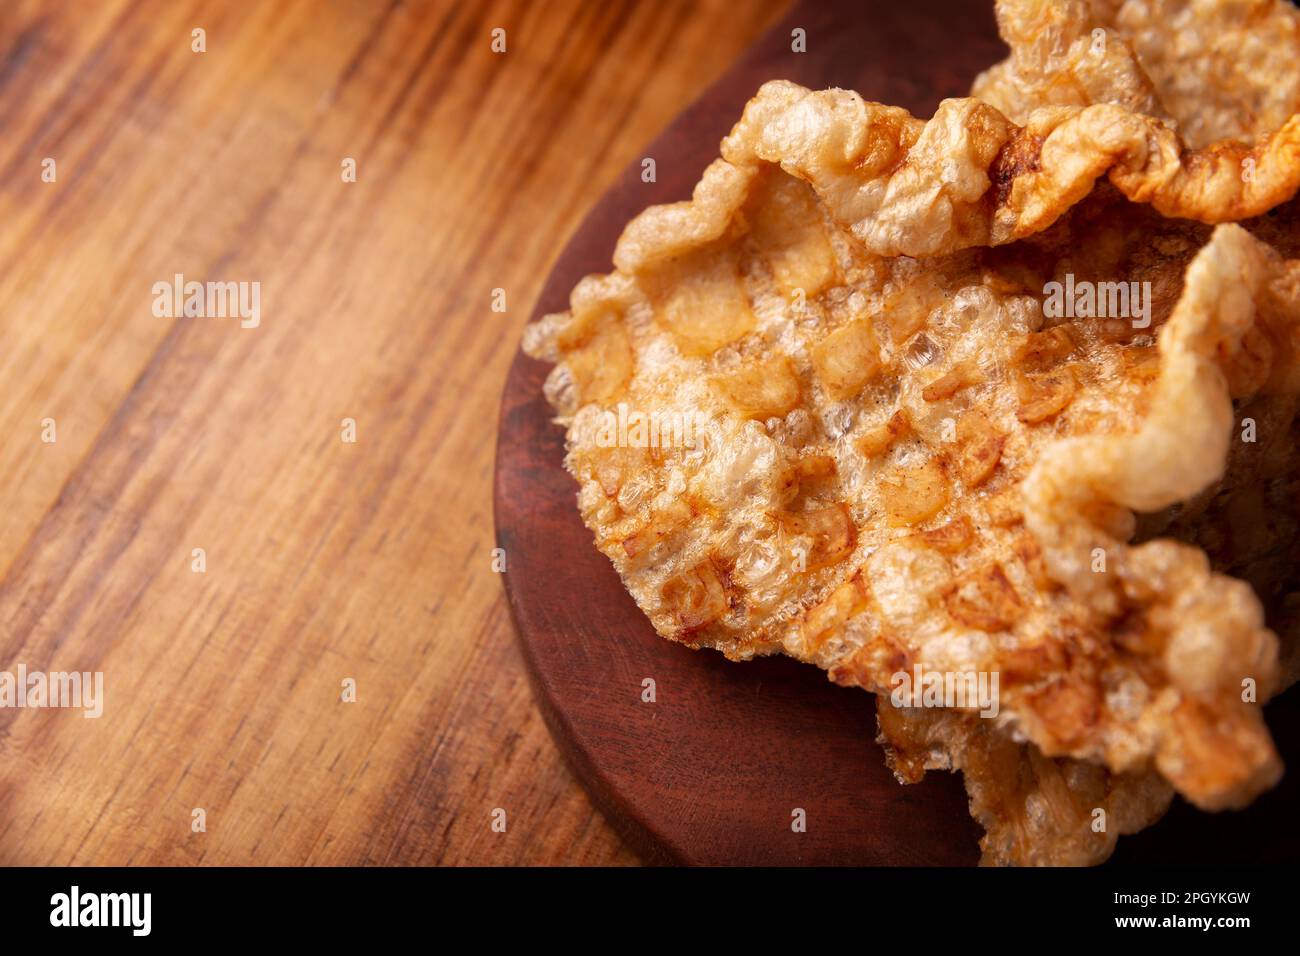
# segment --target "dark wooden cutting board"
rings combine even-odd
[[[512,366],[502,402],[496,468],[495,509],[498,544],[506,553],[505,587],[539,706],[576,775],[619,832],[647,861],[700,864],[971,864],[978,859],[979,828],[969,817],[960,778],[933,772],[920,785],[899,786],[887,770],[875,738],[874,702],[863,692],[833,687],[821,671],[780,658],[733,665],[711,651],[695,652],[657,637],[583,527],[575,505],[576,485],[562,468],[563,436],[541,394],[547,367],[520,354]],[[647,205],[686,198],[749,98],[766,79],[788,78],[811,88],[840,86],[927,117],[943,97],[964,95],[976,74],[1006,53],[996,35],[991,1],[905,3],[805,2],[794,9],[643,152],[657,162],[657,183],[643,183],[639,158],[595,206],[556,262],[532,317],[563,309],[572,286],[586,273],[610,271],[613,246],[626,221]],[[1121,840],[1117,861],[1295,860],[1299,855],[1290,809],[1298,794],[1293,779],[1241,814],[1206,816],[1180,805],[1147,833]],[[1296,693],[1270,706],[1270,721],[1292,766],[1300,766]],[[792,30],[806,33],[807,53],[791,52]],[[656,702],[642,702],[643,679],[655,680]],[[805,833],[790,826],[796,809],[806,813]]]

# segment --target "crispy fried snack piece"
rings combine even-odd
[[[615,254],[615,266],[627,275],[654,265],[703,240],[719,238],[729,222],[730,197],[747,191],[758,168],[771,163],[812,186],[830,216],[870,251],[883,256],[933,256],[969,247],[1005,244],[1044,230],[1105,177],[1132,201],[1148,203],[1164,215],[1217,223],[1259,215],[1294,195],[1300,186],[1300,114],[1254,146],[1225,141],[1199,149],[1188,149],[1168,126],[1153,117],[1107,103],[1088,106],[1056,106],[1032,111],[1022,127],[977,98],[943,100],[931,121],[921,122],[900,109],[865,102],[854,92],[835,89],[813,92],[785,80],[764,83],[722,146],[723,159],[707,169],[692,201],[649,209],[628,225]]]
[[[1295,202],[1241,228],[1161,218],[1154,209],[1195,207],[1208,222],[1265,209],[1295,192],[1295,144],[1280,134],[1256,149],[1270,185],[1218,176],[1213,153],[1186,163],[1158,122],[1111,105],[1036,113],[1040,137],[972,100],[948,101],[927,125],[839,90],[815,94],[780,82],[764,86],[688,203],[649,209],[627,227],[615,253],[616,272],[581,281],[566,312],[545,317],[526,331],[525,350],[555,364],[545,391],[568,430],[567,466],[578,480],[581,515],[660,634],[739,659],[780,651],[825,668],[836,681],[887,695],[897,671],[998,672],[1002,683],[998,718],[881,706],[881,734],[900,779],[914,779],[929,766],[965,770],[974,813],[986,827],[985,862],[1095,862],[1109,853],[1115,837],[1158,817],[1174,788],[1206,809],[1242,805],[1275,781],[1281,769],[1258,707],[1279,684],[1277,642],[1249,585],[1214,570],[1209,559],[1275,576],[1285,547],[1270,533],[1204,551],[1187,542],[1204,532],[1192,509],[1244,508],[1294,482],[1295,337],[1300,300]],[[1081,282],[1097,293],[1061,314],[1044,301],[1050,284]],[[1269,437],[1238,450],[1231,438],[1247,405]],[[1113,152],[1078,136],[1100,109]],[[1146,526],[1179,536],[1138,542],[1139,510]],[[1102,834],[1090,826],[1099,807],[1112,818]],[[1142,133],[1140,162],[1125,124]]]
[[[1284,0],[997,0],[999,31],[1012,50],[1010,56],[978,77],[971,92],[1021,124],[1038,107],[1110,103],[1168,121],[1194,148],[1229,139],[1252,142],[1282,127],[1300,108],[1300,12]]]
[[[972,816],[984,827],[981,865],[1090,865],[1104,862],[1112,853],[1119,836],[1136,832],[1156,822],[1169,807],[1174,790],[1153,771],[1111,773],[1101,766],[1065,758],[1046,758],[1034,744],[1017,742],[976,717],[951,710],[894,707],[882,696],[877,702],[880,730],[878,741],[885,747],[890,768],[902,783],[918,782],[927,770],[961,770],[969,797]]]
[[[994,772],[1012,758],[982,738],[970,716],[942,718],[944,759],[930,765],[964,769],[974,814],[986,825],[985,858],[992,862],[1088,862],[1105,857],[1110,845],[1077,825],[1081,808],[1051,799],[1041,768],[1043,752],[1103,763],[1119,775],[1109,783],[1144,794],[1136,820],[1119,815],[1119,833],[1144,824],[1163,789],[1145,768],[1147,763],[1192,801],[1208,809],[1238,806],[1275,781],[1280,769],[1257,710],[1241,702],[1242,680],[1276,681],[1274,637],[1263,627],[1258,598],[1245,584],[1211,573],[1202,551],[1167,539],[1128,545],[1133,509],[1152,512],[1167,525],[1234,531],[1241,541],[1218,548],[1229,563],[1266,569],[1262,578],[1284,588],[1295,543],[1283,526],[1294,528],[1296,262],[1285,263],[1238,227],[1224,226],[1190,264],[1180,299],[1160,334],[1154,381],[1134,410],[1132,430],[1065,437],[1044,447],[1017,490],[1033,556],[1052,583],[1064,583],[1067,616],[1049,626],[1046,638],[1000,652],[1004,708],[1018,695],[1009,686],[1033,686],[1033,714],[1017,721],[1017,733],[1033,742],[1015,772]],[[935,618],[946,613],[981,629],[1004,624],[1034,605],[987,575],[977,579],[973,601],[953,605],[942,571],[919,603]],[[881,690],[885,673],[908,669],[916,654],[896,633],[876,648],[870,642],[831,673],[839,681]],[[928,751],[937,718],[922,710],[895,710],[881,699],[881,730],[901,779],[915,778],[899,767],[900,755]],[[1163,508],[1207,490],[1236,521],[1203,525]],[[1252,408],[1268,418],[1273,448],[1237,441],[1236,426]],[[1025,824],[1054,811],[1059,842],[1012,840]],[[1069,617],[1085,623],[1076,640],[1051,636]],[[1275,523],[1257,512],[1271,498],[1283,504]],[[1020,799],[1018,785],[999,789],[998,782],[1027,780],[1033,784]],[[1090,810],[1111,805],[1093,793],[1082,801]],[[1099,554],[1110,560],[1105,574],[1088,559]],[[1095,731],[1098,749],[1074,746]],[[1150,666],[1157,657],[1163,676],[1152,684]],[[901,593],[916,580],[883,585]],[[870,568],[888,548],[867,560]]]

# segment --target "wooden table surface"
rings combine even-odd
[[[635,862],[567,773],[531,701],[492,559],[490,497],[494,433],[502,380],[548,267],[583,213],[646,142],[782,12],[780,3],[742,2],[382,2],[378,0],[3,0],[0,20],[0,670],[103,672],[105,709],[97,720],[70,709],[0,708],[0,864],[463,864]],[[261,319],[156,316],[154,283],[188,280],[260,283]],[[506,29],[506,53],[491,51],[495,27]],[[492,311],[493,289],[505,290],[506,312]],[[356,160],[356,182],[344,182],[344,160]],[[505,833],[491,827],[496,809],[505,810]]]

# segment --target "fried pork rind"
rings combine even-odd
[[[1112,104],[1049,107],[1031,112],[1021,127],[979,99],[945,99],[929,122],[917,120],[901,109],[864,102],[858,94],[842,90],[811,91],[787,81],[765,83],[722,146],[723,159],[708,169],[692,201],[650,209],[628,225],[615,256],[615,265],[628,274],[668,258],[698,238],[718,238],[727,221],[727,202],[743,190],[747,173],[766,162],[811,185],[831,217],[870,251],[883,256],[931,256],[971,247],[1003,244],[1040,232],[1091,191],[1096,180],[1105,177],[1133,201],[1149,203],[1164,215],[1217,223],[1255,216],[1292,197],[1300,186],[1300,115],[1254,146],[1226,141],[1191,150],[1159,119]]]
[[[1281,128],[1300,108],[1300,12],[1283,0],[997,0],[999,31],[1012,50],[1010,56],[978,77],[971,93],[1023,124],[1035,109],[1046,106],[1085,106],[1110,102],[1169,122],[1189,145],[1200,148],[1224,139],[1252,142]]]
[[[761,89],[688,202],[649,209],[626,227],[615,254],[616,272],[579,283],[568,312],[547,316],[526,331],[525,350],[555,363],[545,391],[568,430],[566,465],[579,481],[579,511],[640,606],[663,636],[741,659],[780,651],[826,668],[834,680],[887,696],[897,671],[1000,674],[1000,714],[897,708],[881,697],[881,735],[900,780],[940,767],[964,770],[988,863],[1087,863],[1106,858],[1116,837],[1158,817],[1175,789],[1205,808],[1240,806],[1276,780],[1280,767],[1258,707],[1279,684],[1277,642],[1249,585],[1219,573],[1227,567],[1277,585],[1268,607],[1294,611],[1280,566],[1292,547],[1266,532],[1241,542],[1210,541],[1192,513],[1251,508],[1295,484],[1294,409],[1300,379],[1293,345],[1300,294],[1294,202],[1244,228],[1161,218],[1171,208],[1210,222],[1263,212],[1295,191],[1297,145],[1281,133],[1256,147],[1256,179],[1233,182],[1218,162],[1238,147],[1186,154],[1161,122],[1111,104],[1039,111],[1024,129],[977,100],[947,100],[928,124],[849,94],[771,82]],[[1068,276],[1121,288],[1150,283],[1144,316],[1045,315],[1046,285]],[[690,443],[611,441],[607,424],[616,408],[701,426]],[[1244,451],[1229,440],[1246,406],[1269,435]],[[1156,526],[1181,539],[1138,540],[1139,530]],[[1098,808],[1111,818],[1100,834],[1092,827]]]
[[[961,770],[970,800],[971,814],[987,831],[981,841],[981,865],[1089,865],[1104,862],[1113,851],[1119,836],[1137,832],[1161,818],[1172,800],[1173,790],[1155,771],[1112,773],[1100,766],[1066,758],[1046,758],[1034,744],[1019,743],[973,716],[945,709],[893,708],[884,697],[878,699],[880,742],[886,749],[890,768],[902,783],[918,782],[928,770]]]
[[[1081,107],[1107,103],[1173,123],[1149,75],[1142,67],[1131,45],[1113,30],[1106,29],[1100,8],[1111,4],[1094,4],[1089,0],[997,0],[996,9],[1000,35],[1011,48],[1011,56],[982,73],[973,84],[972,95],[994,106],[1016,122],[1024,123],[1036,108],[1059,106]]]
[[[1266,697],[1278,681],[1275,636],[1265,628],[1259,601],[1246,583],[1212,573],[1201,550],[1162,539],[1131,548],[1107,526],[1088,517],[1112,507],[1152,513],[1193,497],[1222,478],[1234,432],[1233,398],[1249,398],[1264,389],[1296,390],[1296,289],[1300,266],[1287,263],[1237,225],[1219,227],[1187,269],[1182,296],[1159,336],[1160,370],[1141,424],[1131,434],[1069,437],[1044,450],[1023,484],[1026,526],[1040,545],[1050,575],[1065,584],[1072,597],[1125,630],[1125,641],[1147,643],[1141,652],[1159,654],[1169,685],[1156,691],[1139,723],[1165,707],[1153,736],[1140,729],[1136,738],[1112,737],[1099,743],[1104,752],[1074,755],[1103,758],[1110,767],[1127,768],[1135,746],[1191,801],[1209,810],[1245,804],[1280,776],[1281,768],[1257,706],[1242,702],[1242,680],[1257,681]],[[1109,574],[1093,574],[1086,557],[1098,551],[1112,557]],[[1211,765],[1196,757],[1217,754]]]

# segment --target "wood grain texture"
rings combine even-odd
[[[586,207],[680,109],[782,12],[778,4],[738,3],[171,2],[7,2],[0,6],[0,618],[0,669],[103,671],[106,711],[98,721],[58,710],[0,710],[0,864],[601,863],[634,861],[564,770],[531,701],[491,558],[490,482],[499,388],[550,262]],[[154,317],[151,286],[179,272],[190,279],[261,282],[262,324],[249,330],[230,319]],[[490,30],[507,29],[508,53],[491,53]],[[341,680],[356,679],[358,702],[340,703]],[[491,289],[506,289],[508,312],[490,312]],[[342,158],[357,159],[358,182],[341,182]],[[207,30],[207,53],[190,52],[193,28]],[[191,572],[191,549],[206,549],[207,573]],[[356,444],[341,441],[341,419],[357,420]],[[57,160],[57,182],[41,182],[43,158]],[[207,832],[191,833],[192,809],[206,810]],[[507,810],[507,832],[489,829],[495,807]],[[57,442],[40,441],[44,418],[56,419]]]

